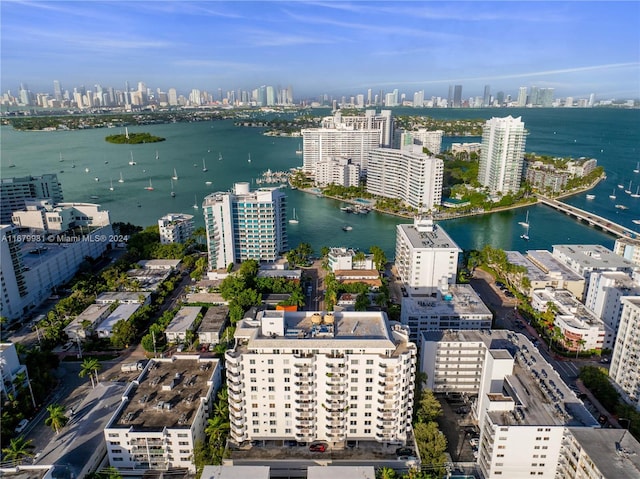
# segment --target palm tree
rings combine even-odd
[[[395,470],[391,468],[387,467],[382,467],[384,468],[379,469],[377,474],[377,478],[380,479],[396,479],[397,476]]]
[[[99,382],[98,371],[101,367],[100,362],[95,358],[87,358],[83,360],[81,365],[81,369],[79,373],[79,377],[85,377],[87,374],[90,378],[93,389]],[[94,375],[96,380],[94,385]]]
[[[22,459],[28,457],[33,457],[32,448],[33,450],[32,440],[25,439],[23,435],[18,437],[11,439],[8,447],[2,449],[3,456],[5,460],[14,462],[15,465]]]
[[[55,404],[50,404],[46,409],[49,414],[49,417],[45,419],[45,424],[51,427],[55,430],[56,434],[65,426],[68,421],[68,419],[65,413],[65,408],[63,405]]]
[[[583,345],[584,346],[586,344],[586,340],[585,340],[581,338],[576,341],[577,347],[576,356],[576,360],[577,359]]]

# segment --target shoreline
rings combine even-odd
[[[439,215],[434,215],[433,219],[436,221],[443,221],[467,217],[484,215],[521,208],[538,204],[539,200],[537,195],[534,195],[533,200],[528,202],[520,203],[488,210],[460,213],[446,213],[446,218]],[[568,192],[564,192],[551,198],[558,200],[580,194],[589,191],[606,178],[604,174],[589,185],[578,188]],[[331,199],[353,205],[364,205],[356,200],[343,198],[324,194],[316,188],[297,188],[302,192]],[[400,213],[396,213],[376,208],[374,203],[369,202],[368,207],[373,211],[383,214],[408,219],[412,219],[415,215],[408,215]],[[365,198],[358,198],[363,200],[370,201]]]

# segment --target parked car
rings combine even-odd
[[[327,450],[328,446],[328,444],[323,442],[315,442],[317,443],[312,443],[309,447],[309,451],[312,452],[319,452],[323,453]]]
[[[412,456],[415,454],[414,453],[413,449],[406,447],[400,447],[395,450],[396,456]]]
[[[18,434],[22,433],[28,424],[29,422],[30,421],[26,419],[22,419],[18,424],[15,429],[15,433]]]

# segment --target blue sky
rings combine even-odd
[[[447,2],[429,1],[397,2],[385,1],[371,2],[201,1],[185,2],[163,1],[48,1],[44,2],[1,0],[1,90],[16,92],[22,81],[34,92],[52,92],[54,79],[60,80],[65,90],[84,84],[90,90],[96,83],[121,89],[128,80],[133,87],[141,80],[151,89],[176,87],[182,94],[193,88],[210,91],[254,88],[263,84],[293,86],[295,96],[344,95],[399,89],[411,98],[414,91],[425,90],[425,96],[446,96],[450,84],[462,84],[464,97],[482,95],[484,84],[490,84],[492,93],[501,90],[516,97],[519,86],[555,87],[557,96],[585,97],[594,92],[598,98],[640,98],[640,1],[613,2],[574,1],[570,2]]]

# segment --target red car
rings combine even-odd
[[[312,452],[319,452],[324,453],[327,449],[327,444],[325,443],[314,443],[309,446],[309,451]]]

